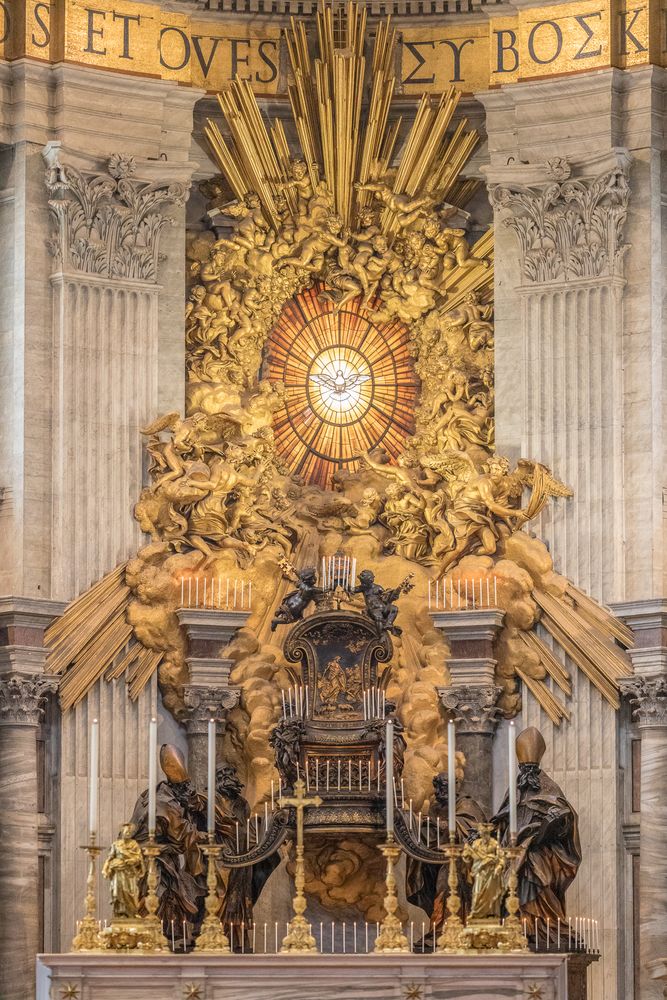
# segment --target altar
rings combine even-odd
[[[360,954],[303,956],[282,954],[209,956],[160,956],[78,954],[39,955],[37,963],[37,1000],[181,1000],[220,1000],[242,996],[246,1000],[309,1000],[316,995],[319,1000],[390,1000],[425,1000],[426,996],[446,1000],[501,1000],[568,1000],[567,979],[567,953],[478,956]]]

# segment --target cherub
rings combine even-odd
[[[405,578],[396,588],[386,589],[375,583],[375,578],[373,572],[369,570],[363,570],[359,575],[359,585],[351,590],[351,594],[362,594],[366,605],[366,612],[375,625],[378,633],[389,632],[400,637],[402,630],[394,624],[399,610],[394,603],[402,593],[407,593],[413,589],[412,574]]]
[[[364,190],[372,192],[377,200],[395,214],[398,225],[401,229],[406,229],[427,213],[435,203],[433,197],[425,196],[418,198],[412,198],[408,195],[395,192],[385,184],[369,182],[356,182],[354,187],[358,190]]]
[[[329,215],[321,231],[314,232],[303,240],[298,254],[280,259],[281,266],[291,265],[295,267],[315,271],[319,270],[323,263],[324,255],[329,248],[335,246],[340,248],[346,246],[346,241],[338,235],[343,227],[343,220],[337,215]]]
[[[223,214],[239,220],[235,228],[234,236],[239,237],[253,245],[256,229],[269,230],[269,225],[263,214],[260,200],[257,194],[249,191],[241,200],[231,202],[219,209]]]
[[[297,589],[288,593],[284,598],[276,611],[270,627],[273,632],[278,625],[292,623],[301,619],[308,605],[314,601],[318,602],[323,599],[325,591],[316,585],[317,577],[317,572],[314,568],[308,567],[297,572],[293,566],[286,561],[281,564],[283,575],[297,584]]]
[[[313,188],[309,177],[307,164],[302,160],[292,160],[290,166],[290,179],[278,183],[279,190],[284,191],[295,190],[297,197],[297,211],[304,214],[307,210],[308,204],[313,195]]]

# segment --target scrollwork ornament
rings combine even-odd
[[[17,725],[36,726],[43,716],[46,697],[57,689],[57,681],[56,677],[12,674],[8,676],[0,678],[0,725]]]

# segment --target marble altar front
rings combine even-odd
[[[244,1000],[334,1000],[425,1000],[426,996],[440,1000],[550,1000],[567,1000],[567,954],[481,956],[340,954],[310,956],[286,955],[180,956],[166,955],[138,956],[86,954],[39,955],[37,965],[37,1000],[182,1000],[187,997],[202,1000],[225,1000],[243,995]]]

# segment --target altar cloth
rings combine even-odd
[[[37,1000],[223,1000],[407,1000],[567,1000],[567,954],[556,954],[485,956],[337,954],[317,955],[171,955],[140,955],[77,953],[39,955],[37,961]]]

